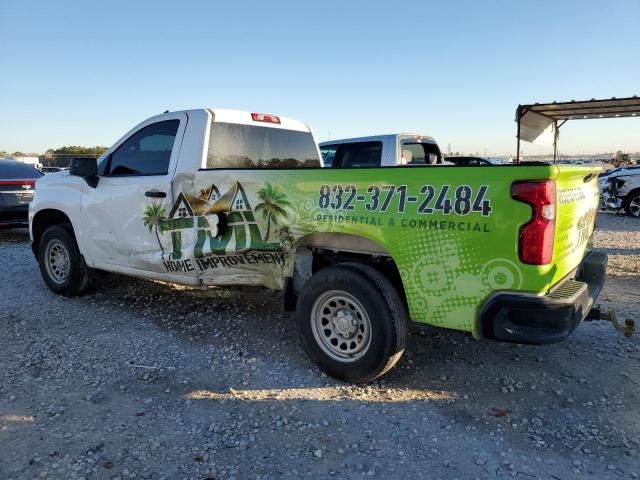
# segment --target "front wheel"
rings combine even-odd
[[[373,268],[359,264],[343,264],[324,269],[312,276],[304,286],[298,298],[296,313],[296,320],[303,345],[311,357],[324,372],[336,378],[357,383],[368,382],[382,375],[395,365],[404,351],[407,331],[407,317],[405,308],[397,292],[385,277]]]
[[[627,214],[634,217],[640,217],[640,190],[638,190],[630,193],[626,196],[623,202],[623,206]]]
[[[73,234],[69,231],[70,227],[56,225],[48,228],[43,234],[39,242],[38,255],[39,266],[43,278],[48,287],[56,293],[66,296],[73,296],[82,293],[87,287],[89,283],[89,269],[86,265],[80,253]]]

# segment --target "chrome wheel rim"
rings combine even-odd
[[[69,254],[67,249],[61,241],[54,239],[49,242],[45,250],[45,266],[50,279],[57,284],[61,284],[65,282],[69,275],[70,265]]]
[[[629,207],[631,215],[635,217],[640,217],[640,196],[635,196],[630,202]]]
[[[311,314],[311,322],[313,334],[317,344],[329,357],[340,362],[353,362],[365,355],[371,343],[371,322],[368,314],[360,302],[354,297],[346,292],[338,290],[331,290],[318,297],[314,303]]]

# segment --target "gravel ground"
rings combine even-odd
[[[215,289],[204,291],[115,276],[105,277],[99,290],[79,298],[67,299],[54,295],[44,286],[24,232],[0,232],[0,478],[95,478],[99,479],[160,478],[226,479],[309,478],[549,479],[594,478],[640,478],[640,340],[623,338],[606,321],[583,323],[571,338],[560,344],[539,347],[478,342],[463,333],[415,329],[409,337],[408,349],[398,366],[381,380],[366,386],[347,385],[322,375],[300,349],[291,315],[280,314],[278,297],[265,292]],[[636,316],[640,305],[640,221],[601,213],[595,244],[610,254],[610,275],[600,301],[626,318]]]

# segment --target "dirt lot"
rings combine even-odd
[[[640,339],[624,339],[606,321],[584,323],[565,343],[541,347],[478,342],[467,335],[445,331],[413,331],[402,362],[382,380],[363,388],[347,385],[323,376],[300,349],[291,315],[280,315],[278,297],[268,293],[217,290],[201,291],[115,276],[106,278],[99,291],[71,300],[51,294],[42,281],[25,232],[0,232],[0,478],[194,478],[388,478],[497,479],[640,478]],[[640,221],[601,214],[595,244],[610,254],[610,275],[600,303],[617,309],[620,316],[633,318],[640,309]]]

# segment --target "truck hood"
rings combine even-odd
[[[618,177],[621,176],[631,176],[640,175],[640,169],[635,168],[633,169],[626,169],[624,168],[620,170],[612,173],[602,178],[605,180]]]
[[[46,186],[71,185],[84,181],[82,178],[78,177],[71,176],[67,170],[63,170],[65,171],[56,172],[49,174],[43,176],[38,179],[36,183],[36,193],[38,188]]]

